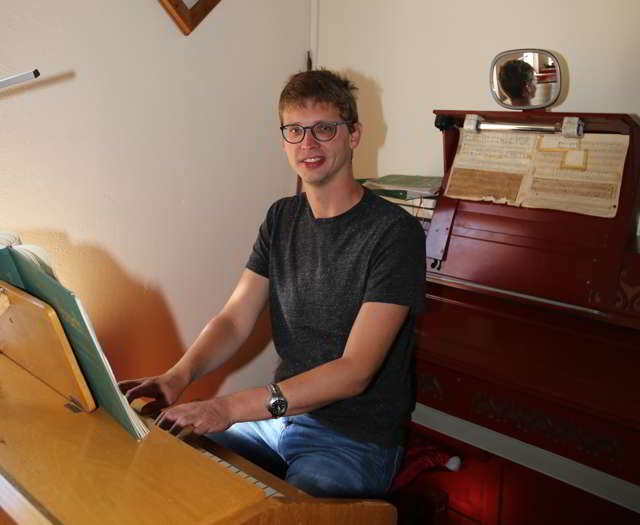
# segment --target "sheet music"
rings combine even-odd
[[[461,138],[450,176],[445,196],[473,200],[487,200],[499,203],[516,204],[518,194],[525,178],[530,171],[536,143],[536,135],[528,133],[494,132],[474,132],[467,130],[461,130]]]
[[[586,134],[580,138],[566,138],[561,135],[517,132],[479,132],[462,130],[457,154],[453,164],[445,195],[451,197],[472,200],[483,200],[525,207],[553,209],[603,217],[612,217],[616,215],[624,166],[629,140],[628,135],[608,134]]]
[[[607,134],[586,134],[580,139],[565,139],[558,135],[544,135],[540,137],[538,150],[534,162],[530,186],[523,192],[522,205],[526,207],[556,209],[589,215],[612,218],[616,215],[625,160],[629,142],[629,135]]]

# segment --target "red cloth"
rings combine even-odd
[[[445,468],[451,456],[448,452],[443,451],[424,437],[410,434],[402,467],[394,479],[391,489],[391,491],[397,490],[413,481],[419,474],[430,469],[441,468]]]

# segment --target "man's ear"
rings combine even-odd
[[[355,149],[358,145],[361,139],[363,127],[362,123],[358,122],[353,125],[353,130],[350,134],[350,145],[351,149]]]

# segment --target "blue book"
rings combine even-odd
[[[25,286],[14,263],[8,248],[0,249],[0,280],[4,281],[16,287],[24,290]]]

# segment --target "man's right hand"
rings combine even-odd
[[[152,398],[152,401],[144,405],[140,411],[142,415],[155,416],[163,409],[173,404],[184,390],[189,383],[168,372],[162,375],[131,380],[125,380],[118,383],[120,390],[126,397],[129,403],[138,398]]]

